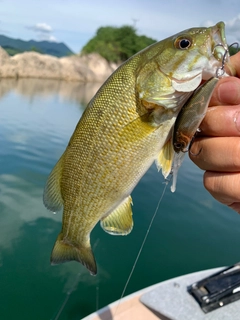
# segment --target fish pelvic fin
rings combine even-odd
[[[165,144],[161,150],[156,160],[155,160],[157,167],[159,171],[162,169],[162,173],[165,179],[170,174],[172,167],[174,155],[174,150],[172,144],[172,138],[165,143]]]
[[[104,231],[112,235],[126,235],[130,233],[133,227],[132,212],[131,207],[132,203],[132,199],[130,195],[128,197],[124,199],[122,203],[110,214],[106,217],[101,220],[100,224]]]
[[[97,273],[97,268],[94,256],[91,249],[91,246],[85,246],[77,247],[64,240],[63,233],[61,232],[58,236],[51,254],[51,265],[61,264],[62,263],[74,260],[79,262],[85,266],[89,271],[91,275],[96,275]]]
[[[46,208],[53,212],[60,211],[63,205],[63,201],[61,193],[61,181],[63,162],[63,156],[62,156],[57,163],[53,169],[49,176],[44,190],[43,199],[44,204]]]

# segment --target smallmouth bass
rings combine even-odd
[[[203,80],[207,80],[213,76],[221,63],[225,50],[219,44],[227,47],[224,31],[224,23],[220,22],[214,26],[207,28],[191,28],[152,45],[141,51],[122,64],[106,81],[91,100],[78,123],[65,151],[55,166],[48,179],[45,187],[43,200],[46,207],[52,211],[57,212],[63,207],[62,229],[57,239],[51,255],[51,263],[56,264],[73,260],[80,261],[93,275],[97,273],[97,268],[90,242],[90,233],[99,220],[103,229],[107,232],[114,235],[125,235],[131,232],[133,225],[131,204],[132,200],[130,194],[138,182],[154,161],[165,177],[171,172],[172,154],[172,140],[173,128],[177,115],[192,93],[200,84]]]

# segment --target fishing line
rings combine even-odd
[[[96,289],[96,312],[99,308],[99,286],[97,286]]]
[[[64,308],[68,301],[72,293],[76,288],[78,283],[79,283],[79,278],[81,274],[81,272],[77,274],[75,280],[70,288],[67,292],[65,298],[62,303],[57,313],[54,313],[57,315],[54,317],[50,319],[52,320],[58,320],[62,313]],[[98,310],[99,306],[99,286],[97,286],[96,289],[96,310]],[[101,239],[97,239],[97,240],[94,245],[93,248],[97,248],[96,247]]]
[[[78,273],[73,284],[66,294],[65,298],[58,311],[55,317],[51,319],[56,320],[58,320],[62,313],[62,312],[70,297],[70,296],[74,290],[75,290],[77,285],[79,281],[79,278],[81,273]]]
[[[113,314],[113,320],[115,316],[116,316],[118,308],[121,303],[123,297],[125,293],[134,271],[145,244],[151,228],[157,213],[162,200],[167,188],[168,184],[171,180],[172,178],[172,174],[170,180],[165,179],[165,185],[160,198],[158,202],[157,206],[150,222],[147,230],[141,245],[134,263],[127,280],[123,290],[120,298],[116,307],[116,309]]]

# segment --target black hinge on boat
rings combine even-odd
[[[188,292],[192,295],[199,304],[203,311],[207,313],[218,308],[240,299],[240,261],[234,265],[226,268],[204,279],[192,284],[187,288]]]

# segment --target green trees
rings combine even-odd
[[[155,42],[156,40],[149,38],[145,36],[141,36],[137,35],[134,27],[126,25],[119,28],[110,26],[104,27],[100,27],[97,31],[96,35],[84,46],[81,53],[86,54],[94,52],[98,53],[108,61],[119,62],[123,61],[127,59],[137,52]]]
[[[30,51],[39,52],[37,53],[42,53],[42,51],[38,48],[36,46],[32,46],[30,49]]]
[[[229,47],[229,51],[230,55],[234,55],[235,54],[239,51],[240,51],[240,49],[237,47],[231,46],[233,47]]]

